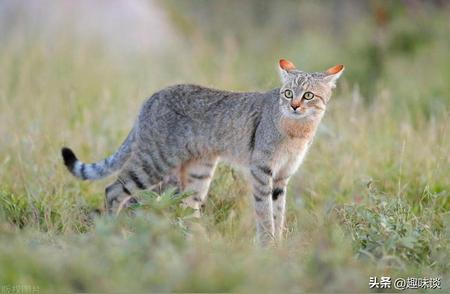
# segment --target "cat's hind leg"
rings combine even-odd
[[[121,170],[116,181],[105,189],[105,205],[108,212],[111,213],[128,206],[132,203],[137,203],[137,199],[133,197],[133,192],[137,190],[143,190],[152,189],[161,183],[164,179],[177,165],[175,162],[160,161],[156,158],[148,154],[138,153],[133,155]]]
[[[117,212],[121,210],[121,208],[127,208],[130,204],[137,203],[137,199],[132,196],[132,193],[118,178],[114,183],[110,184],[105,190],[105,205],[106,211],[110,214]]]
[[[200,210],[206,199],[209,187],[217,164],[218,158],[217,156],[206,156],[201,158],[188,160],[181,165],[180,174],[181,187],[183,192],[190,192],[194,194],[183,200],[183,205],[193,208],[196,216],[200,216]]]

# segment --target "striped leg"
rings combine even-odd
[[[153,188],[150,190],[156,193],[161,194],[165,191],[170,188],[175,188],[176,193],[182,192],[181,191],[181,185],[179,177],[179,169],[175,169],[177,170],[172,171],[172,173],[168,175],[157,185]]]
[[[219,158],[215,156],[189,160],[182,164],[180,170],[180,176],[182,191],[195,193],[183,201],[185,205],[196,210],[196,215],[199,216],[201,207],[206,199],[208,191],[212,178],[218,159]]]
[[[275,237],[277,241],[280,241],[282,237],[284,229],[285,216],[286,196],[286,189],[288,181],[288,178],[281,178],[277,179],[274,179],[272,195],[273,207],[273,216],[275,228]]]
[[[264,246],[270,244],[274,239],[274,232],[273,211],[271,195],[272,195],[272,172],[269,166],[258,164],[256,164],[251,166],[250,170],[252,182],[254,203],[256,218],[256,228],[258,243]]]
[[[105,206],[108,213],[111,214],[117,211],[122,204],[123,209],[127,207],[133,203],[137,203],[137,200],[133,197],[131,191],[126,188],[122,181],[121,182],[119,179],[110,185],[105,189]]]
[[[137,202],[135,198],[131,197],[134,191],[139,190],[151,189],[163,181],[166,176],[172,171],[177,164],[165,160],[161,160],[160,157],[154,156],[142,152],[134,154],[122,169],[116,181],[106,189],[106,208],[110,214],[111,213],[117,210],[121,204],[126,206],[130,203]],[[124,203],[124,199],[128,199],[126,203]]]

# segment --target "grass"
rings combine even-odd
[[[448,7],[423,6],[423,10],[408,10],[400,4],[387,8],[391,18],[387,25],[378,27],[369,11],[361,11],[339,24],[336,32],[330,33],[331,20],[317,23],[305,11],[332,15],[333,5],[286,2],[275,11],[266,7],[255,14],[250,3],[240,6],[239,13],[249,17],[233,21],[232,14],[222,13],[224,2],[207,3],[168,1],[161,4],[176,35],[165,48],[129,51],[131,46],[119,47],[77,31],[72,19],[59,20],[60,26],[45,26],[47,20],[26,19],[24,6],[15,6],[17,25],[3,25],[0,50],[0,228],[0,293],[15,285],[32,286],[46,292],[218,292],[238,291],[347,292],[368,292],[369,276],[414,277],[441,277],[443,292],[449,291],[450,265],[450,137],[450,80]],[[95,211],[103,208],[103,189],[111,179],[88,183],[76,180],[65,170],[58,152],[61,146],[69,145],[86,161],[99,159],[114,151],[129,130],[144,98],[162,87],[179,82],[189,82],[237,90],[266,90],[279,86],[275,63],[280,56],[288,58],[307,70],[323,70],[336,63],[345,63],[347,69],[331,101],[325,118],[305,162],[290,183],[288,190],[287,229],[283,243],[274,248],[257,248],[254,243],[253,213],[247,185],[238,172],[222,165],[216,173],[202,220],[194,219],[177,205],[185,195],[143,193],[144,205],[136,207],[135,218],[123,213],[117,217],[98,216]],[[373,34],[381,34],[381,43],[372,40]]]

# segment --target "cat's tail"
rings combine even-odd
[[[74,153],[70,148],[64,147],[60,150],[65,164],[68,169],[74,176],[83,180],[94,180],[103,178],[110,175],[121,168],[130,156],[132,152],[132,145],[135,140],[135,127],[133,129],[116,152],[103,160],[93,163],[84,163],[78,160],[78,159]]]

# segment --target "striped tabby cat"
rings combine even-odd
[[[312,141],[326,108],[336,81],[345,69],[342,65],[335,66],[324,72],[310,73],[297,70],[291,62],[282,59],[279,63],[282,83],[282,87],[264,93],[252,92],[241,93],[211,89],[194,85],[176,85],[159,91],[146,100],[131,132],[116,153],[99,162],[88,164],[80,162],[70,149],[62,148],[62,154],[65,164],[72,174],[84,180],[99,179],[118,171],[117,179],[106,188],[106,207],[109,212],[115,211],[120,204],[136,202],[132,191],[154,188],[162,183],[177,182],[182,191],[190,191],[194,193],[185,203],[198,211],[205,200],[214,171],[219,159],[227,160],[242,167],[252,186],[258,239],[263,245],[281,238],[283,232],[287,183],[301,163]]]

